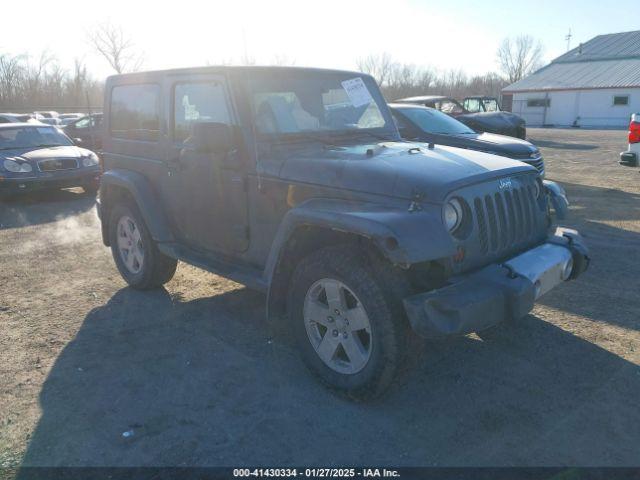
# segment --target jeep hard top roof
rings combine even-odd
[[[302,71],[315,72],[349,74],[356,76],[365,76],[370,77],[370,75],[362,72],[336,69],[329,69],[310,67],[288,66],[242,66],[214,65],[210,66],[191,67],[149,71],[126,73],[107,77],[107,82],[110,83],[116,81],[129,81],[144,80],[153,77],[167,75],[184,75],[213,73],[234,72],[260,72],[277,71],[304,72]]]

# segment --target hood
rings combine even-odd
[[[4,150],[0,150],[0,159],[15,159],[17,158],[23,161],[36,162],[42,160],[56,158],[81,158],[90,155],[91,151],[72,145],[70,146],[63,146],[36,148],[31,147],[27,148]]]
[[[455,138],[455,146],[479,150],[513,158],[529,159],[534,154],[538,154],[538,149],[528,141],[509,136],[489,133],[481,133],[483,134],[463,135],[450,136]]]
[[[496,127],[495,128],[507,126],[512,127],[525,124],[524,119],[517,115],[510,112],[482,112],[480,113],[472,113],[457,115],[455,118],[459,120],[468,120],[479,124]]]
[[[511,175],[537,172],[534,168],[521,162],[486,153],[457,148],[436,145],[432,150],[425,144],[402,142],[383,143],[332,148],[309,148],[277,152],[279,156],[284,156],[285,160],[279,175],[283,180],[317,185],[366,193],[410,199],[418,195],[423,196],[428,201],[441,202],[449,192],[463,186]]]

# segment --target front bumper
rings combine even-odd
[[[417,294],[404,299],[405,310],[414,331],[420,335],[429,338],[465,334],[482,330],[507,320],[521,318],[533,309],[535,300],[564,281],[576,278],[587,269],[589,262],[588,251],[580,235],[574,230],[558,228],[554,235],[550,236],[545,243],[500,264],[493,264],[473,273],[453,278],[449,285],[433,291]]]
[[[634,152],[630,151],[620,152],[620,159],[619,164],[624,166],[635,167],[639,167],[639,162],[638,155]]]
[[[50,172],[45,175],[41,173],[36,176],[28,177],[5,177],[0,173],[0,194],[13,194],[46,189],[69,188],[98,182],[101,174],[100,166],[63,171]]]

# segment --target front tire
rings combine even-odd
[[[143,219],[138,210],[134,205],[119,203],[112,210],[109,222],[109,231],[110,243],[113,257],[120,274],[131,287],[141,290],[157,288],[170,281],[176,271],[177,260],[167,256],[159,251],[149,232]]]
[[[294,272],[291,285],[289,303],[289,320],[304,362],[324,383],[354,399],[364,400],[381,395],[391,384],[406,356],[409,331],[407,322],[395,287],[388,284],[388,278],[376,271],[371,258],[361,250],[348,246],[332,246],[321,249],[302,260]]]

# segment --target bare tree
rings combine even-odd
[[[107,60],[111,67],[119,74],[138,70],[141,67],[143,59],[141,54],[137,52],[134,44],[131,38],[126,35],[122,28],[107,22],[97,25],[94,31],[89,34],[89,40],[94,49]]]
[[[88,97],[93,105],[101,106],[103,94],[103,85],[90,77],[85,66],[78,59],[73,73],[66,71],[49,52],[44,52],[39,56],[15,55],[0,53],[0,111],[8,111],[12,110],[30,112],[37,110],[71,110],[76,111],[85,109]]]
[[[497,58],[501,69],[511,84],[523,78],[539,68],[542,64],[543,47],[540,41],[535,39],[529,35],[521,35],[514,39],[510,38],[505,38],[502,42],[497,51]]]
[[[383,54],[371,55],[364,58],[360,58],[356,62],[358,69],[363,72],[373,76],[381,86],[386,86],[391,77],[394,66],[394,63],[391,57],[388,53],[381,53]]]
[[[293,66],[296,64],[296,60],[294,59],[289,58],[286,54],[276,54],[273,58],[271,64],[277,66]]]

